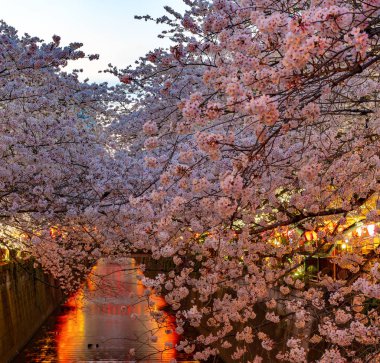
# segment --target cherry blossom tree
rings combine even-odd
[[[99,206],[112,192],[111,186],[123,190],[121,178],[125,169],[120,153],[117,163],[110,152],[112,142],[107,137],[106,130],[113,111],[109,103],[110,91],[106,84],[97,85],[78,81],[78,71],[66,74],[63,70],[69,62],[85,57],[79,42],[61,48],[59,36],[53,36],[53,40],[47,43],[37,38],[27,35],[19,37],[16,30],[6,24],[0,23],[0,120],[1,155],[0,160],[0,186],[1,245],[10,248],[16,247],[25,252],[25,256],[34,255],[42,266],[50,271],[66,288],[75,289],[83,275],[101,255],[101,238],[97,237],[95,220],[100,221]],[[96,59],[97,55],[89,55],[89,59]]]
[[[183,15],[167,7],[168,15],[155,20],[169,26],[162,36],[170,36],[174,44],[169,50],[157,49],[142,57],[135,68],[108,70],[119,77],[122,84],[113,88],[78,81],[77,73],[62,72],[67,62],[84,57],[79,42],[62,48],[56,35],[50,44],[26,35],[20,38],[14,29],[2,23],[0,31],[1,197],[2,244],[20,243],[69,290],[75,290],[94,262],[102,256],[124,256],[137,251],[148,252],[154,259],[172,262],[169,270],[143,279],[148,300],[151,289],[163,296],[176,315],[178,335],[194,327],[200,332],[195,339],[185,334],[177,349],[202,360],[218,355],[237,361],[340,362],[368,362],[378,360],[380,339],[379,312],[380,287],[379,258],[379,135],[378,92],[380,3],[376,0],[351,2],[334,0],[319,1],[185,0],[190,9]],[[325,263],[325,270],[314,273],[315,260]]]
[[[170,27],[162,36],[170,36],[174,44],[169,50],[157,49],[141,58],[137,67],[110,71],[119,76],[132,103],[114,130],[133,158],[134,191],[118,221],[126,226],[128,247],[151,253],[154,259],[171,259],[175,267],[153,279],[145,278],[144,284],[162,294],[176,313],[179,334],[194,326],[201,333],[196,339],[185,336],[177,348],[204,360],[216,355],[249,362],[273,361],[368,362],[378,360],[380,331],[378,308],[380,295],[378,253],[379,214],[380,126],[378,111],[380,4],[377,0],[352,2],[344,0],[309,1],[227,0],[185,0],[190,9],[183,15],[167,7],[169,15],[155,20]],[[312,261],[321,257],[330,267],[312,277]],[[362,233],[366,227],[367,239]]]

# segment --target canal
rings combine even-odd
[[[88,277],[80,290],[73,296],[54,314],[50,317],[24,349],[13,361],[13,363],[56,362],[62,363],[83,362],[140,362],[144,363],[155,362],[190,362],[187,357],[179,355],[174,348],[180,337],[175,332],[175,319],[171,315],[164,311],[165,301],[160,296],[150,295],[148,299],[139,297],[144,296],[145,288],[140,280],[141,273],[133,259],[128,259],[121,263],[100,261]],[[159,323],[152,320],[151,313],[161,315],[165,318]]]

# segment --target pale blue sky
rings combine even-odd
[[[100,53],[100,61],[77,63],[76,68],[83,68],[87,77],[94,81],[106,81],[115,82],[115,78],[107,74],[98,74],[96,70],[106,68],[109,62],[122,68],[134,62],[138,57],[143,55],[148,51],[158,46],[168,46],[168,40],[157,39],[157,35],[162,28],[153,23],[133,19],[135,15],[146,15],[159,16],[165,14],[164,5],[168,5],[179,11],[185,10],[185,6],[181,0],[54,0],[0,0],[1,14],[0,18],[17,29],[21,35],[26,32],[34,36],[38,36],[45,40],[50,40],[52,35],[56,34],[61,36],[63,45],[75,41],[84,43],[83,50],[87,53]]]

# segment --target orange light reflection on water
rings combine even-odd
[[[136,356],[143,358],[142,362],[168,362],[178,356],[175,347],[179,340],[179,336],[175,331],[175,318],[166,312],[161,310],[167,305],[163,297],[151,293],[148,300],[155,303],[150,307],[146,298],[136,304],[127,304],[131,293],[139,297],[144,296],[145,287],[138,278],[139,271],[129,272],[124,271],[122,266],[100,263],[92,272],[80,290],[68,300],[64,307],[68,309],[66,313],[58,317],[56,336],[57,352],[57,362],[68,363],[91,359],[104,358],[102,354],[113,355],[113,349],[118,353],[111,359],[122,359],[129,362],[132,358],[129,354],[129,349],[136,346]],[[150,311],[161,311],[165,319],[160,323],[153,321],[150,315]],[[104,281],[99,282],[94,278],[95,272],[98,276],[103,275],[107,288],[100,286]],[[135,337],[139,336],[139,344],[128,337]],[[129,268],[134,267],[134,261],[130,259]],[[131,319],[131,313],[137,314],[137,319]],[[95,298],[88,298],[93,292],[97,294]],[[157,341],[151,340],[152,335],[156,337]],[[95,347],[95,343],[99,344],[99,349]],[[91,348],[87,347],[91,343]],[[100,355],[95,357],[95,353]]]
[[[63,308],[68,309],[67,313],[58,317],[57,346],[57,357],[59,362],[72,362],[76,352],[75,346],[82,346],[84,343],[84,338],[86,331],[86,316],[83,310],[85,302],[85,297],[83,287],[78,292],[68,299]]]
[[[145,313],[147,309],[154,312],[160,311],[163,315],[164,318],[162,323],[158,323],[150,319],[148,323],[148,328],[157,338],[157,342],[154,343],[154,347],[161,352],[161,357],[166,361],[177,358],[177,352],[175,347],[179,341],[179,336],[175,331],[175,317],[162,310],[168,305],[163,297],[154,293],[149,294],[148,302],[153,303],[152,306],[139,304],[136,306],[135,313],[139,315]],[[142,297],[146,289],[142,281],[138,279],[136,286],[136,292],[137,296]],[[138,270],[136,275],[143,275],[142,271]]]

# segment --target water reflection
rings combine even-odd
[[[71,297],[63,307],[61,312],[51,318],[19,356],[15,359],[14,363],[29,362],[58,362],[63,363],[96,361],[123,362],[139,361],[144,362],[169,362],[173,359],[185,362],[186,358],[178,355],[174,348],[179,338],[174,329],[174,318],[163,311],[165,322],[159,324],[153,321],[150,316],[150,311],[160,311],[165,306],[165,302],[160,296],[151,296],[150,301],[154,301],[154,305],[150,306],[146,300],[137,299],[136,296],[143,295],[145,288],[138,279],[139,272],[136,267],[133,259],[128,259],[123,265],[100,261],[86,281],[83,287],[75,296]]]

